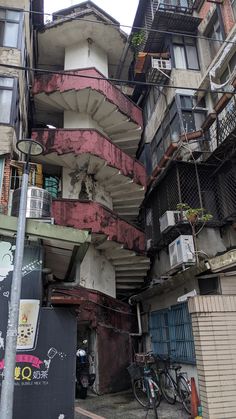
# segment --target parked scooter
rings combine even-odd
[[[77,355],[76,370],[76,397],[83,399],[87,398],[87,393],[88,387],[92,386],[94,384],[96,377],[96,375],[89,372],[90,366],[89,358],[85,350],[79,348],[76,354]]]

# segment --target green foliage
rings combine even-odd
[[[131,45],[136,49],[144,42],[145,38],[145,33],[142,29],[141,31],[137,32],[134,33],[131,38]]]
[[[184,212],[184,215],[191,224],[196,224],[197,222],[201,222],[205,223],[213,218],[212,214],[205,212],[207,211],[203,208],[193,208],[188,205],[189,204],[183,203],[179,203],[177,206],[177,210]]]

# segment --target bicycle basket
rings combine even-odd
[[[156,362],[155,361],[152,355],[153,354],[140,353],[136,353],[135,356],[135,361],[139,364],[144,364],[145,362],[148,363],[152,364]]]
[[[128,368],[127,366],[127,369],[129,373],[132,380],[137,380],[141,378],[142,376],[142,370],[136,363],[132,363]]]
[[[162,357],[156,356],[156,365],[159,370],[160,370],[167,368],[165,367],[170,368],[170,359],[167,357]]]

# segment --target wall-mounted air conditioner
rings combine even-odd
[[[171,268],[176,268],[182,265],[189,265],[194,264],[196,260],[193,239],[192,235],[180,235],[179,237],[172,242],[169,246],[169,252],[170,264]]]
[[[183,211],[181,215],[181,212],[179,211],[167,211],[159,218],[160,228],[161,233],[164,233],[162,232],[166,231],[181,221],[185,221],[186,219]]]

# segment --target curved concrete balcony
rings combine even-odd
[[[145,255],[145,236],[143,232],[135,227],[116,216],[114,213],[106,209],[102,206],[93,202],[82,202],[75,200],[53,200],[53,214],[56,223],[60,225],[82,229],[91,230],[92,234],[92,243],[113,265],[115,269],[117,295],[124,296],[130,295],[143,286],[148,271],[150,267],[150,261]]]
[[[56,224],[63,226],[89,230],[92,232],[92,241],[98,245],[106,240],[118,243],[126,249],[134,251],[144,255],[145,249],[145,237],[144,232],[118,217],[114,212],[110,211],[98,203],[90,201],[86,201],[82,202],[77,200],[65,199],[57,199],[53,201],[52,208],[52,213]]]
[[[146,172],[143,165],[129,156],[116,146],[108,139],[95,130],[68,130],[64,129],[56,130],[42,130],[33,130],[32,137],[44,145],[46,150],[43,156],[39,157],[41,162],[62,166],[71,169],[82,168],[100,184],[112,198],[113,206],[113,210],[119,215],[130,221],[134,220],[137,216],[139,211],[139,206],[144,198],[146,183]]]
[[[89,115],[92,119],[111,140],[115,144],[134,157],[141,136],[143,123],[141,110],[115,86],[109,81],[102,79],[102,75],[94,68],[72,71],[73,75],[62,74],[44,75],[38,76],[35,80],[33,91],[37,108],[46,123],[51,124],[47,119],[47,112],[62,112],[67,111],[85,115]]]

